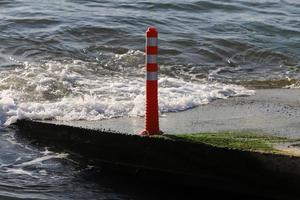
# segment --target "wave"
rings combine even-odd
[[[42,63],[32,63],[24,62],[22,67],[4,71],[0,71],[0,120],[1,125],[8,125],[14,122],[18,119],[28,118],[32,119],[77,120],[97,120],[127,116],[144,116],[144,88],[145,86],[143,65],[139,64],[144,54],[138,51],[129,51],[127,54],[115,55],[107,62],[103,63],[91,63],[78,60],[58,62],[59,61],[49,61]],[[206,104],[216,99],[225,99],[232,96],[251,95],[255,92],[248,90],[241,86],[207,81],[193,82],[177,78],[172,78],[162,74],[159,83],[159,105],[161,113],[183,111],[197,106],[202,104]]]

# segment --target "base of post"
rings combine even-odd
[[[158,135],[162,135],[164,132],[160,130],[159,131],[158,133],[150,133],[149,131],[145,130],[142,131],[138,134],[144,136]]]

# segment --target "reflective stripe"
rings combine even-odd
[[[146,77],[147,80],[158,80],[158,73],[156,72],[147,72]]]
[[[158,42],[158,41],[156,37],[148,37],[147,40],[147,44],[145,45],[150,46],[157,46]]]
[[[150,63],[154,64],[157,63],[157,55],[147,55],[146,59],[146,63],[152,64]]]

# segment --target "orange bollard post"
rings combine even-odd
[[[158,33],[155,27],[149,27],[146,33],[146,45],[145,49],[146,53],[146,102],[145,125],[145,129],[141,133],[141,135],[158,135],[162,133],[159,128],[158,102],[158,66],[157,62],[158,46]]]

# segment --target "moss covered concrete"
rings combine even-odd
[[[281,147],[283,143],[284,144],[288,144],[298,142],[300,141],[299,139],[292,139],[285,137],[276,136],[270,135],[251,132],[221,132],[217,133],[200,133],[186,134],[163,136],[169,138],[176,140],[184,140],[190,142],[199,143],[203,143],[211,145],[216,147],[234,149],[248,151],[255,151],[271,153],[285,153]]]

